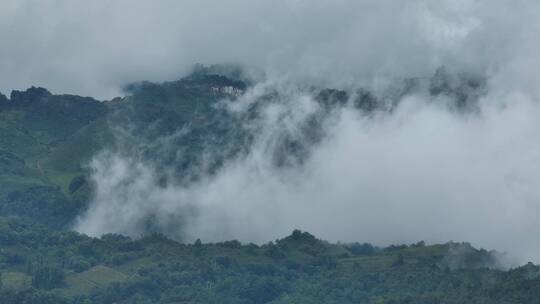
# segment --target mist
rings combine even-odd
[[[480,99],[477,110],[465,113],[453,109],[443,97],[434,99],[423,91],[403,97],[393,112],[383,111],[367,115],[348,106],[331,110],[324,122],[324,138],[313,144],[306,159],[300,163],[292,161],[286,166],[275,165],[274,158],[284,137],[302,138],[302,125],[315,113],[322,110],[310,95],[287,84],[263,83],[254,87],[235,102],[223,101],[234,114],[244,111],[270,88],[287,93],[276,103],[271,103],[260,110],[260,118],[247,127],[257,135],[247,154],[230,160],[215,174],[205,174],[202,179],[187,184],[173,183],[159,187],[157,181],[162,174],[152,163],[143,161],[136,155],[106,151],[96,157],[91,165],[96,194],[88,212],[79,219],[75,227],[79,231],[96,236],[112,232],[138,237],[147,234],[152,228],[179,240],[191,242],[198,238],[210,242],[236,239],[246,242],[264,243],[288,234],[294,229],[306,230],[326,240],[349,242],[358,241],[384,245],[418,242],[443,243],[451,240],[470,242],[474,245],[509,253],[514,262],[538,261],[540,246],[534,232],[540,228],[539,198],[540,143],[535,140],[540,129],[540,107],[536,102],[522,96],[513,96],[507,101],[489,93]],[[214,147],[207,147],[208,157],[212,157]]]
[[[231,112],[241,113],[268,89],[283,91],[284,101],[261,109],[261,119],[250,126],[258,135],[246,154],[228,161],[219,171],[191,183],[170,183],[162,187],[155,182],[163,172],[130,151],[101,151],[90,164],[95,191],[89,210],[76,221],[74,229],[94,236],[114,232],[137,237],[146,233],[149,225],[181,241],[238,239],[244,242],[267,242],[299,228],[331,241],[358,241],[384,245],[394,243],[468,241],[477,246],[511,252],[520,262],[530,260],[540,263],[540,245],[535,232],[540,230],[540,144],[537,138],[540,131],[540,51],[540,4],[530,1],[350,1],[173,1],[93,1],[89,2],[10,0],[0,3],[0,91],[4,93],[36,84],[58,93],[73,93],[105,99],[124,94],[121,87],[139,80],[163,81],[177,79],[189,73],[195,64],[231,63],[265,75],[236,102],[222,101]],[[430,77],[442,65],[454,74],[478,76],[486,80],[486,92],[480,98],[477,111],[464,114],[447,106],[447,101],[420,91],[400,98],[398,106],[390,112],[365,115],[349,107],[332,110],[324,124],[324,138],[311,146],[309,156],[300,164],[277,166],[271,161],[282,135],[296,135],[310,115],[321,110],[310,94],[297,88],[307,85],[351,90],[364,86],[380,97],[402,79]]]

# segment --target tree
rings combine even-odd
[[[32,286],[37,288],[50,289],[58,287],[63,283],[65,275],[63,271],[58,267],[46,265],[40,265],[34,271],[32,278]]]

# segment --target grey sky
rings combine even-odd
[[[7,93],[12,89],[21,89],[33,85],[41,85],[59,93],[66,92],[107,98],[119,94],[119,87],[131,81],[148,80],[159,81],[175,79],[185,74],[194,63],[237,63],[258,68],[270,75],[287,76],[294,80],[330,86],[343,86],[361,83],[378,85],[394,77],[425,76],[442,64],[457,69],[494,73],[512,60],[518,48],[525,48],[538,33],[538,4],[532,1],[483,1],[455,0],[436,1],[278,0],[274,1],[248,0],[214,1],[204,0],[118,1],[20,0],[3,0],[0,4],[0,91]]]

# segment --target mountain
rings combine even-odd
[[[0,162],[2,170],[0,174],[0,209],[3,215],[16,215],[31,222],[36,221],[58,228],[66,227],[86,202],[86,198],[82,198],[77,195],[89,189],[81,186],[70,185],[73,181],[80,180],[85,171],[84,162],[92,157],[108,140],[109,132],[106,126],[106,116],[109,110],[106,104],[90,98],[70,95],[53,95],[45,89],[33,87],[25,91],[13,91],[9,100],[5,99],[0,104]]]
[[[92,98],[72,95],[56,95],[43,88],[32,87],[24,91],[13,91],[9,99],[0,94],[0,198],[0,209],[3,215],[17,216],[28,222],[38,222],[57,228],[69,227],[76,215],[86,208],[93,186],[89,180],[89,164],[94,156],[104,150],[126,152],[153,164],[158,170],[174,168],[174,179],[197,179],[204,161],[204,174],[215,172],[225,161],[248,151],[260,129],[249,123],[261,119],[260,109],[270,104],[279,104],[288,97],[271,88],[250,105],[248,110],[236,115],[223,107],[222,99],[236,100],[243,94],[251,83],[243,78],[240,71],[215,67],[198,67],[193,74],[180,80],[158,84],[147,82],[136,83],[126,86],[127,96],[107,101],[99,101]],[[311,94],[321,106],[320,110],[305,119],[295,134],[289,133],[279,134],[272,157],[276,165],[284,166],[300,162],[308,155],[311,147],[324,136],[323,124],[328,120],[332,109],[350,105],[366,115],[392,110],[403,96],[427,86],[432,97],[444,96],[441,102],[453,101],[448,106],[462,111],[474,109],[476,101],[482,93],[483,82],[470,77],[452,75],[442,67],[431,79],[408,79],[384,96],[377,96],[364,89],[351,92],[333,89],[304,88],[302,94]],[[161,144],[157,139],[167,139],[167,145]],[[164,176],[162,182],[171,178]],[[230,77],[213,73],[220,72]]]
[[[118,98],[111,101],[98,101],[92,98],[69,95],[55,95],[43,88],[32,87],[25,91],[13,91],[9,100],[2,94],[0,100],[0,182],[0,209],[3,215],[12,215],[20,217],[28,222],[38,222],[57,228],[67,228],[78,213],[85,208],[91,191],[88,181],[88,165],[94,155],[105,148],[112,149],[128,146],[132,148],[142,141],[160,136],[169,136],[189,124],[192,131],[176,145],[193,150],[193,154],[200,150],[201,134],[227,132],[217,116],[224,113],[212,109],[213,103],[226,96],[238,94],[245,89],[244,83],[216,75],[209,75],[161,84],[144,83],[134,84],[127,88],[131,94],[124,98]],[[141,153],[151,158],[167,157],[158,148],[151,150],[147,147]],[[175,165],[181,168],[190,165],[190,157]],[[130,137],[123,133],[123,128],[130,128]],[[172,159],[164,164],[171,164]]]
[[[334,109],[348,107],[367,118],[393,111],[403,96],[422,91],[454,111],[468,113],[475,112],[477,102],[484,92],[485,81],[462,75],[453,75],[442,67],[431,79],[407,79],[382,95],[366,89],[348,90],[309,87],[297,88],[286,94],[274,87],[256,87],[263,92],[254,101],[246,102],[242,96],[257,84],[248,80],[239,71],[199,67],[192,75],[176,81],[161,83],[140,82],[126,86],[126,96],[104,101],[73,95],[56,95],[43,88],[32,87],[24,91],[13,91],[10,96],[0,95],[0,303],[540,303],[540,267],[532,264],[504,271],[500,253],[475,248],[465,243],[395,245],[384,248],[358,243],[347,244],[322,241],[309,233],[296,230],[289,236],[263,245],[243,244],[235,240],[216,243],[186,243],[182,239],[172,240],[151,227],[138,239],[115,234],[94,238],[70,230],[75,220],[87,209],[95,189],[92,162],[97,155],[111,151],[150,163],[160,175],[155,177],[156,187],[166,187],[168,183],[188,184],[216,173],[231,160],[246,154],[265,130],[256,122],[265,118],[260,109],[273,106],[278,107],[288,100],[287,94],[313,96],[318,108],[305,116],[293,132],[285,132],[271,138],[272,145],[263,147],[271,150],[272,164],[278,168],[299,167],[325,135],[324,125],[332,121]],[[244,107],[243,111],[231,111],[231,107]]]

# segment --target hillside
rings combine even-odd
[[[378,248],[368,244],[334,244],[322,241],[307,233],[296,230],[290,236],[263,245],[245,244],[235,241],[207,244],[198,241],[191,244],[181,244],[156,234],[134,240],[118,235],[105,235],[98,239],[67,231],[54,231],[39,225],[26,225],[11,219],[2,219],[0,223],[1,235],[0,267],[2,276],[2,289],[0,299],[2,303],[538,303],[540,287],[540,267],[531,264],[507,271],[498,270],[496,253],[476,249],[465,243],[451,243],[427,246],[422,243]]]
[[[92,163],[96,156],[112,152],[152,164],[158,174],[152,177],[154,186],[165,189],[171,184],[183,186],[212,176],[231,161],[247,154],[267,126],[257,124],[264,116],[260,110],[288,102],[288,96],[312,96],[318,107],[305,116],[292,132],[284,132],[270,138],[272,145],[264,146],[277,170],[301,166],[312,150],[326,135],[324,126],[332,122],[334,110],[347,107],[363,117],[376,119],[380,113],[392,113],[404,96],[421,91],[452,111],[469,115],[477,110],[477,102],[484,92],[484,81],[450,74],[442,67],[431,79],[408,79],[386,95],[379,95],[364,89],[349,91],[309,87],[283,93],[271,87],[249,104],[241,97],[254,85],[238,77],[215,74],[203,69],[183,79],[158,84],[146,82],[136,83],[126,87],[127,96],[105,101],[71,95],[56,95],[43,88],[32,87],[25,91],[12,91],[10,98],[0,95],[0,303],[502,303],[540,303],[540,267],[530,264],[507,271],[501,263],[499,253],[475,248],[466,243],[396,245],[383,248],[363,243],[330,243],[298,230],[284,238],[261,245],[231,240],[217,243],[189,242],[154,223],[154,213],[143,219],[144,231],[135,238],[113,233],[94,238],[70,230],[76,219],[88,209],[95,190]],[[175,229],[183,229],[181,220],[170,225]],[[231,111],[235,106],[248,108],[241,111]]]
[[[0,99],[0,207],[3,215],[17,216],[28,222],[38,222],[57,228],[67,228],[76,215],[85,208],[89,198],[91,185],[88,180],[88,166],[93,156],[105,149],[119,149],[134,150],[152,159],[163,157],[162,165],[170,165],[174,160],[179,169],[190,166],[196,154],[202,150],[203,137],[208,138],[213,135],[229,132],[217,116],[224,113],[216,111],[211,107],[219,99],[241,91],[246,88],[242,82],[230,80],[222,76],[213,75],[190,78],[160,85],[148,83],[135,84],[129,89],[133,93],[126,97],[102,102],[91,98],[69,95],[54,95],[45,89],[33,87],[25,91],[13,91],[9,100],[2,94]],[[189,156],[176,163],[171,151],[163,151],[158,147],[144,146],[144,141],[158,137],[168,137],[186,126],[190,125],[190,133],[174,145],[190,150]]]
[[[163,174],[160,183],[173,179],[183,183],[214,172],[229,160],[249,151],[257,135],[264,131],[258,121],[265,119],[261,110],[288,102],[290,92],[280,92],[270,88],[243,112],[235,113],[225,108],[222,99],[235,101],[246,91],[249,82],[213,73],[214,69],[201,67],[191,75],[180,80],[158,84],[146,82],[132,84],[126,87],[127,96],[107,101],[98,101],[92,98],[69,95],[55,95],[43,88],[32,87],[25,91],[12,91],[10,99],[0,94],[0,209],[3,215],[17,216],[30,223],[38,222],[56,228],[69,228],[76,215],[86,209],[92,190],[89,168],[90,162],[99,152],[112,151],[149,162],[160,172],[173,171],[172,175]],[[482,81],[451,75],[442,67],[431,79],[408,79],[387,95],[376,97],[366,89],[350,92],[333,89],[306,88],[292,94],[310,94],[320,106],[320,109],[304,118],[299,127],[292,131],[285,128],[272,140],[271,156],[275,165],[285,167],[300,163],[308,156],[312,147],[325,135],[323,126],[331,120],[332,110],[350,106],[362,113],[392,112],[404,95],[425,89],[435,98],[442,96],[451,102],[448,107],[460,111],[474,111],[476,101],[483,91]]]

